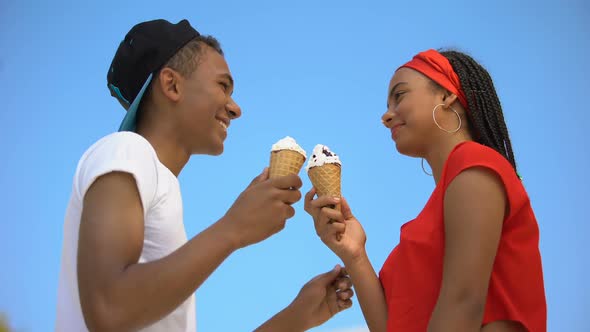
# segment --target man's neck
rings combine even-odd
[[[158,126],[158,128],[143,125],[143,126],[138,127],[137,133],[145,138],[152,146],[156,152],[157,155],[160,162],[165,166],[177,177],[188,162],[191,155],[191,151],[188,151],[180,142],[176,133],[165,125]]]

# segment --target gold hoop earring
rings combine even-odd
[[[424,158],[422,158],[421,161],[421,166],[423,171],[426,175],[430,176],[434,175],[432,173],[428,173],[425,168],[424,165]]]
[[[434,122],[438,128],[450,134],[455,133],[460,129],[462,125],[462,121],[461,118],[456,110],[453,109],[455,108],[449,107],[456,115],[458,119],[459,123],[458,127],[454,130],[450,130],[450,131],[445,129],[440,126],[436,119],[435,114],[436,111],[439,106],[444,106],[444,104],[439,104],[435,106],[432,112],[432,114]]]

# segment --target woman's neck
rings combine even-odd
[[[463,133],[457,133],[444,138],[439,140],[437,143],[432,146],[426,154],[425,158],[432,170],[432,174],[436,185],[438,184],[441,178],[444,166],[450,154],[457,145],[463,142],[468,141],[473,141],[470,135]]]

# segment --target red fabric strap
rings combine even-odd
[[[459,101],[464,108],[468,110],[467,100],[463,90],[458,76],[455,72],[447,58],[435,50],[431,49],[426,51],[418,53],[412,60],[401,66],[399,68],[405,67],[413,69],[423,74],[431,79],[447,90],[458,96]]]

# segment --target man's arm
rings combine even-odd
[[[240,196],[228,214],[171,254],[158,260],[146,263],[138,263],[143,244],[143,208],[134,178],[128,173],[114,172],[99,177],[88,190],[84,198],[84,208],[80,227],[78,253],[78,276],[80,299],[86,325],[90,330],[111,331],[135,330],[159,320],[176,308],[198,288],[226,257],[238,248],[261,240],[277,232],[284,227],[284,221],[295,213],[290,205],[301,197],[297,190],[282,190],[283,187],[300,187],[300,178],[288,178],[272,183],[258,179]],[[241,230],[244,226],[249,226],[250,233]],[[262,210],[258,214],[251,211]],[[260,206],[267,206],[266,210]]]
[[[214,224],[172,254],[159,260],[143,264],[137,264],[142,250],[144,230],[142,205],[133,176],[127,173],[118,173],[114,172],[98,178],[86,193],[79,235],[78,262],[78,275],[81,304],[86,323],[90,330],[110,331],[129,330],[142,327],[165,316],[181,304],[236,247],[228,233],[223,230],[222,223]]]

